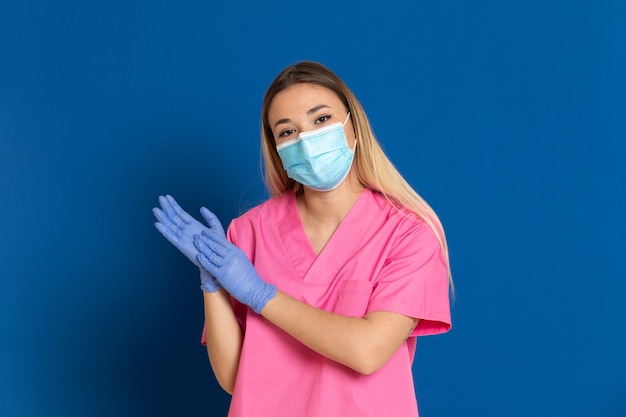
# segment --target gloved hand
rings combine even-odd
[[[194,244],[199,252],[197,259],[208,271],[216,277],[219,282],[234,298],[251,307],[258,315],[269,300],[276,296],[276,287],[263,281],[243,251],[238,248],[224,237],[212,230],[204,230],[201,234],[194,236]]]
[[[179,206],[172,196],[167,195],[164,197],[159,195],[159,201],[161,209],[155,207],[152,211],[157,219],[155,226],[164,237],[177,248],[200,269],[201,289],[208,292],[215,292],[221,287],[218,281],[200,263],[197,259],[198,250],[194,247],[193,236],[200,233],[205,230],[212,230],[219,235],[225,237],[224,230],[218,218],[206,208],[202,207],[200,211],[209,228],[192,217]]]

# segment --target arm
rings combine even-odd
[[[208,227],[196,220],[179,206],[172,196],[167,195],[159,197],[160,208],[154,208],[153,212],[158,221],[154,224],[164,237],[177,248],[200,269],[200,285],[204,295],[205,325],[205,334],[207,342],[207,351],[212,368],[219,384],[225,391],[232,393],[237,372],[242,343],[242,331],[233,312],[230,302],[230,297],[221,287],[215,278],[198,262],[197,257],[198,252],[193,243],[193,235],[209,229],[221,236],[225,234],[220,222],[215,215],[203,207],[201,213]]]
[[[232,394],[234,388],[239,362],[243,339],[243,332],[233,312],[229,294],[221,289],[215,292],[204,292],[205,331],[207,352],[212,369],[219,384],[227,393]]]
[[[350,317],[329,312],[310,306],[278,290],[276,296],[268,301],[260,314],[311,349],[362,374],[370,374],[382,367],[408,337],[417,324],[418,320],[400,314],[388,312],[374,312],[367,314],[364,318]]]
[[[365,374],[372,373],[381,367],[397,350],[417,324],[417,320],[403,315],[389,312],[378,312],[370,313],[363,318],[348,317],[318,309],[301,302],[278,290],[261,279],[244,253],[225,238],[211,231],[204,231],[201,236],[195,236],[195,245],[199,252],[198,260],[220,283],[232,296],[288,333],[311,349],[356,371]]]

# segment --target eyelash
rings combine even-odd
[[[287,129],[279,133],[278,137],[284,138],[282,137],[287,137],[293,134],[296,131],[293,129]]]
[[[324,123],[333,117],[330,115],[324,114],[326,115],[322,115],[315,120],[314,124],[319,124]],[[282,138],[287,137],[292,135],[295,131],[294,129],[287,129],[279,133],[278,137]]]
[[[317,118],[315,122],[316,124],[323,123],[330,119],[333,116],[327,115],[323,115],[318,118]],[[321,120],[322,119],[324,120]]]

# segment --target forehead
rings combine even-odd
[[[316,106],[324,104],[333,108],[343,108],[342,102],[338,96],[332,90],[316,84],[304,83],[295,84],[276,94],[271,103],[268,109],[268,119],[271,120],[275,118],[289,117],[289,113],[295,113],[306,112]]]

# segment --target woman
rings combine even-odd
[[[218,219],[205,208],[200,209],[208,228],[181,209],[171,196],[160,197],[161,209],[154,208],[158,230],[200,268],[201,286],[204,292],[205,328],[203,336],[212,368],[220,385],[233,396],[229,416],[388,416],[401,417],[418,415],[411,369],[417,336],[446,332],[450,327],[449,290],[451,282],[446,242],[442,226],[432,209],[416,194],[388,160],[373,135],[363,108],[345,84],[326,67],[312,62],[302,62],[284,69],[269,87],[262,105],[262,145],[268,186],[272,198],[232,221],[226,237]]]

